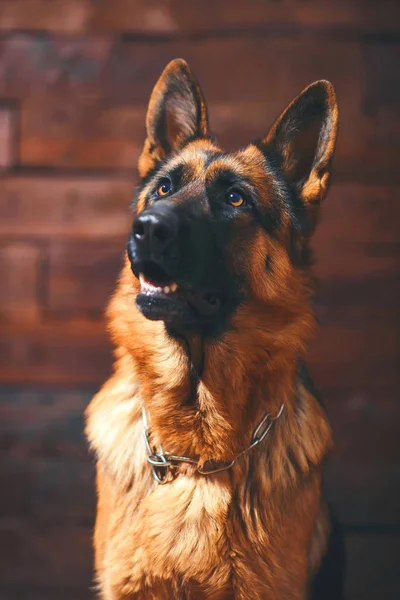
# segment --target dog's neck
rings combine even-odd
[[[275,308],[273,314],[266,314],[265,307],[249,306],[241,307],[224,334],[217,340],[208,340],[198,336],[182,338],[169,336],[162,322],[149,322],[133,308],[132,285],[130,281],[124,290],[123,284],[116,297],[118,302],[111,306],[112,326],[117,343],[122,340],[133,360],[136,378],[140,386],[144,407],[149,416],[154,444],[160,443],[166,452],[198,458],[201,462],[209,460],[223,461],[232,459],[249,445],[254,429],[267,412],[273,416],[277,414],[281,405],[285,405],[284,417],[279,422],[293,423],[298,416],[298,378],[297,374],[298,360],[312,328],[311,311],[288,315]]]
[[[287,357],[284,362],[268,360],[267,356],[252,357],[253,364],[247,364],[243,357],[234,354],[230,344],[222,342],[213,344],[202,341],[201,372],[196,363],[192,363],[193,353],[188,353],[186,344],[178,340],[167,340],[170,356],[167,362],[155,349],[146,367],[146,376],[140,381],[145,410],[148,414],[155,443],[160,442],[164,449],[172,453],[197,457],[201,460],[231,460],[249,445],[254,429],[265,413],[276,415],[282,403],[288,406],[290,410],[295,392],[296,362],[295,357]],[[193,345],[201,343],[197,339]]]

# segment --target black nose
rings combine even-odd
[[[166,249],[170,242],[176,238],[177,232],[177,220],[173,212],[159,209],[156,211],[150,210],[139,214],[133,225],[133,236],[139,246],[145,247],[151,252],[159,253]]]

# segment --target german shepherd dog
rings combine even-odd
[[[331,431],[323,408],[317,400],[300,359],[314,330],[313,289],[309,243],[328,184],[337,131],[338,112],[334,90],[328,81],[317,81],[305,89],[277,119],[268,134],[235,153],[224,153],[210,132],[204,96],[187,63],[178,58],[166,67],[151,95],[146,121],[147,137],[139,162],[140,184],[134,204],[134,219],[122,274],[108,310],[111,334],[117,350],[114,373],[90,403],[87,413],[87,435],[96,454],[98,506],[94,540],[97,580],[103,600],[262,600],[297,600],[315,597],[329,542],[331,527],[329,512],[321,493],[322,462],[331,445]],[[317,597],[341,599],[337,576],[330,579],[329,589]]]

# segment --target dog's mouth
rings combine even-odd
[[[168,294],[166,295],[172,294],[177,291],[179,285],[175,282],[170,282],[166,285],[161,285],[163,284],[158,285],[150,280],[142,273],[140,273],[139,278],[141,287],[141,291],[148,294],[159,293]]]
[[[172,322],[178,319],[190,320],[191,317],[211,317],[217,314],[221,308],[222,300],[221,294],[214,291],[204,291],[196,290],[190,285],[182,284],[172,278],[160,265],[153,261],[145,261],[134,272],[140,283],[140,290],[136,299],[136,304],[143,315],[152,320],[163,320],[167,322]],[[191,315],[189,315],[189,307]]]
[[[171,279],[164,269],[161,268],[157,263],[148,261],[143,264],[138,274],[141,288],[141,292],[148,294],[153,294],[162,293],[166,295],[174,294],[178,289],[178,284]]]

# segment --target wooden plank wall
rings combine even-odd
[[[398,0],[212,0],[0,0],[0,505],[0,600],[89,599],[91,568],[90,532],[93,516],[92,465],[82,436],[82,413],[93,389],[105,379],[110,368],[110,353],[101,316],[118,271],[130,221],[128,206],[135,181],[134,167],[143,142],[145,106],[152,87],[166,62],[179,55],[189,60],[199,77],[210,104],[212,125],[227,148],[243,144],[265,131],[277,113],[307,84],[318,77],[332,80],[340,102],[340,128],[333,187],[327,199],[315,244],[321,288],[317,307],[322,329],[309,355],[312,374],[325,399],[334,429],[336,449],[328,469],[327,486],[346,532],[349,561],[348,598],[352,600],[399,599],[400,514],[399,379],[399,176],[400,125],[399,108],[400,17]]]

